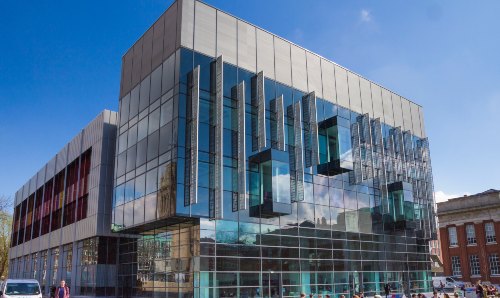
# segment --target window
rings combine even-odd
[[[476,241],[475,228],[473,224],[469,224],[467,225],[466,226],[467,244],[470,245],[475,245],[476,243]]]
[[[451,258],[452,272],[453,276],[461,276],[461,267],[460,260],[458,256],[452,256]]]
[[[449,236],[449,240],[450,246],[458,246],[457,236],[456,227],[450,227],[448,228]]]
[[[494,223],[493,222],[489,222],[485,224],[486,242],[489,243],[496,243],[496,236],[495,232]]]
[[[480,268],[479,259],[477,255],[470,255],[469,258],[470,262],[471,276],[480,276]]]
[[[490,274],[493,275],[500,275],[500,260],[498,256],[498,254],[493,254],[489,255]]]

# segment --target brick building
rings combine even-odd
[[[465,281],[474,282],[478,280],[500,283],[500,246],[497,240],[496,236],[500,231],[500,190],[491,189],[484,192],[470,196],[461,197],[437,204],[437,213],[439,221],[439,229],[442,251],[442,258],[444,265],[444,275],[449,276],[455,276]]]

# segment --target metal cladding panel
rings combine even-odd
[[[426,137],[425,127],[424,122],[423,109],[422,107],[418,107],[420,119],[421,131],[421,137],[424,138]]]
[[[190,49],[193,49],[194,25],[194,13],[195,0],[182,0],[181,17],[180,43],[180,45]]]
[[[319,57],[310,52],[306,52],[307,68],[307,74],[308,90],[311,92],[315,92],[316,96],[323,97],[321,71],[321,61]]]
[[[174,87],[175,67],[175,54],[173,54],[169,57],[163,63],[163,67],[162,72],[163,70],[162,79],[162,94],[166,93],[169,90]]]
[[[178,28],[179,19],[178,8],[178,3],[180,2],[176,2],[164,13],[163,47],[162,61],[163,61],[174,53],[178,47],[179,36],[180,28]],[[193,24],[191,19],[191,25],[190,35],[186,37],[191,39],[192,44],[193,32],[192,34]]]
[[[55,174],[55,170],[56,156],[54,156],[46,165],[46,173],[45,177],[44,182],[45,183],[52,178]]]
[[[371,84],[371,94],[373,109],[373,118],[379,118],[383,119],[384,117],[384,112],[382,98],[382,93],[381,89],[378,85],[374,84]]]
[[[141,38],[134,44],[133,49],[133,54],[132,69],[131,88],[135,87],[141,80],[141,68],[142,52],[142,48],[143,38]]]
[[[292,86],[297,89],[308,92],[307,79],[307,66],[305,50],[298,47],[292,44],[291,47],[291,52],[292,74]]]
[[[347,80],[347,71],[339,66],[335,65],[335,83],[336,89],[337,103],[341,106],[345,108],[349,108],[349,90]]]
[[[403,123],[404,130],[408,130],[413,132],[412,119],[412,117],[410,107],[410,103],[407,99],[403,98],[401,98],[402,107]]]
[[[362,114],[363,111],[362,108],[360,92],[360,88],[359,77],[351,72],[347,71],[348,79],[349,96],[350,104],[350,109],[355,112]]]
[[[82,136],[82,132],[80,132],[76,137],[72,139],[72,140],[69,144],[68,158],[68,162],[72,162],[75,159],[80,156],[81,146]]]
[[[256,31],[257,53],[257,67],[258,71],[264,71],[264,72],[268,78],[275,79],[274,60],[274,46],[273,35],[262,30],[257,28]]]
[[[322,82],[323,90],[323,98],[331,102],[336,102],[335,85],[335,72],[334,65],[332,62],[328,61],[325,59],[321,59]]]
[[[257,58],[256,57],[257,53],[256,42],[256,32],[255,27],[249,24],[239,20],[237,21],[238,33],[238,44],[237,48],[238,54],[238,66],[239,66],[253,72],[257,72],[256,62]]]
[[[412,121],[413,133],[414,134],[419,137],[422,137],[422,132],[421,127],[419,110],[419,106],[411,102],[410,103],[410,108],[412,117]]]
[[[373,105],[371,92],[370,83],[369,81],[363,78],[360,78],[360,86],[361,96],[362,108],[363,114],[369,114],[369,116],[373,118],[374,117],[373,108],[372,104]]]
[[[277,37],[274,37],[274,49],[276,80],[280,82],[290,86],[292,85],[291,72],[290,43],[281,39]]]
[[[127,51],[127,53],[123,56],[122,61],[121,83],[120,88],[120,97],[122,97],[129,92],[132,87],[131,85],[132,69],[133,54],[133,50],[132,48]]]
[[[237,27],[236,18],[229,15],[220,11],[217,11],[217,51],[217,56],[224,55],[224,61],[237,66]]]
[[[144,78],[150,74],[152,69],[151,66],[152,57],[153,37],[153,27],[150,27],[143,36],[142,61],[141,59],[141,78]]]
[[[396,127],[400,127],[402,128],[404,124],[403,121],[403,114],[402,109],[401,98],[398,94],[391,93],[392,102],[393,106],[394,118],[394,126]]]
[[[293,184],[295,189],[292,195],[292,201],[304,201],[304,170],[303,159],[304,161],[302,146],[303,142],[302,137],[302,118],[301,103],[302,102],[298,101],[293,104],[293,113],[294,121],[293,119],[294,131],[294,139],[295,141],[293,153],[294,161],[293,168],[294,172],[293,179],[295,180]]]
[[[35,192],[37,188],[36,186],[37,180],[37,174],[35,174],[29,181],[29,194],[31,194]]]
[[[58,173],[62,170],[67,166],[67,151],[68,145],[67,143],[64,147],[57,155],[56,169],[56,173]]]
[[[216,59],[215,66],[215,75],[216,79],[215,88],[215,136],[215,149],[214,172],[214,189],[215,197],[213,217],[217,219],[222,218],[223,212],[223,121],[223,105],[224,101],[223,94],[223,59],[221,55]]]
[[[30,182],[29,179],[23,186],[23,188],[21,202],[25,199],[30,195],[29,190],[30,184],[29,186]]]
[[[384,114],[384,122],[389,125],[394,126],[394,115],[392,102],[391,93],[386,89],[381,87],[382,91],[382,98]]]
[[[152,69],[157,68],[162,63],[163,59],[164,34],[165,22],[165,16],[170,9],[176,9],[176,3],[156,21],[153,26],[153,33],[152,56]],[[167,43],[175,43],[175,37],[169,42],[167,39]],[[174,25],[175,28],[175,22]]]
[[[216,10],[213,8],[203,3],[197,1],[195,2],[194,43],[194,50],[201,53],[212,57],[216,57]]]

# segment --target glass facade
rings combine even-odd
[[[432,290],[428,241],[434,237],[432,179],[427,141],[397,127],[392,127],[366,114],[358,114],[333,103],[268,78],[188,49],[181,48],[120,100],[120,120],[113,206],[113,231],[133,234],[138,237],[121,240],[118,291],[122,296],[215,297],[265,297],[270,296],[295,297],[301,293],[342,294],[350,297],[353,293],[363,291],[369,295],[381,293],[386,282],[390,283],[396,292],[424,292]]]

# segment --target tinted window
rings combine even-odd
[[[15,283],[9,282],[6,287],[6,289],[4,294],[7,295],[35,295],[40,293],[40,289],[38,284],[36,283]]]

